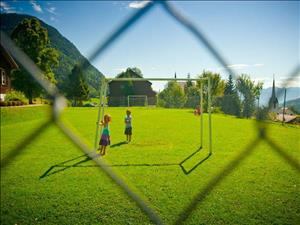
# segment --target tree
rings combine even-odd
[[[80,104],[81,105],[82,105],[82,101],[85,100],[87,100],[89,96],[89,91],[88,86],[84,78],[82,70],[80,66],[76,65],[75,65],[69,77],[68,88],[68,97],[72,99],[73,101],[73,105],[76,106],[78,105],[78,100]]]
[[[236,92],[235,94],[229,95],[224,95],[221,99],[221,104],[220,102],[221,108],[221,109],[225,114],[234,115],[238,117],[241,115],[241,103],[239,98]]]
[[[186,95],[187,93],[188,88],[193,86],[193,83],[190,79],[190,74],[188,73],[187,77],[188,79],[186,83],[185,84],[184,88]]]
[[[232,75],[230,74],[227,82],[226,82],[224,91],[224,95],[231,95],[235,93],[236,93],[232,77]]]
[[[242,106],[242,114],[243,116],[248,118],[252,116],[255,110],[255,100],[259,97],[261,89],[262,89],[263,83],[259,82],[256,85],[255,82],[251,80],[249,75],[243,74],[237,78],[236,89],[241,93],[243,97]]]
[[[50,46],[50,42],[48,38],[48,31],[40,25],[40,22],[36,19],[25,19],[19,23],[13,31],[11,35],[17,46],[19,46],[44,73],[44,77],[52,83],[56,83],[55,77],[52,69],[58,66],[59,62],[58,60],[59,56],[58,52],[54,49],[49,47]],[[33,98],[38,96],[43,93],[43,89],[31,76],[25,69],[21,67],[20,70],[15,71],[12,75],[12,85],[14,88],[23,92],[29,100],[29,104],[33,103]]]
[[[133,68],[129,68],[126,70],[130,69],[141,77],[143,77],[142,71],[138,68],[136,67],[131,67]]]
[[[211,87],[212,105],[217,105],[216,102],[217,98],[223,96],[224,92],[225,84],[224,80],[222,80],[220,74],[211,72],[209,71],[203,71],[199,76],[200,80],[202,78],[207,78],[209,77],[211,81]],[[207,111],[207,107],[208,103],[207,101],[208,93],[208,85],[203,85],[203,110],[206,111]],[[200,85],[202,81],[198,81],[197,84],[197,85],[200,89]]]
[[[239,98],[233,82],[232,75],[229,75],[229,77],[225,85],[224,94],[224,95],[221,99],[221,104],[220,102],[221,108],[221,110],[226,114],[234,115],[236,116],[240,116],[241,110],[241,105],[240,100]]]
[[[184,107],[186,101],[186,97],[183,90],[180,86],[176,81],[170,81],[165,89],[161,92],[160,92],[158,96],[159,100],[159,105],[168,108],[180,108]]]
[[[194,108],[198,105],[200,105],[200,90],[195,86],[191,86],[187,88],[186,92],[186,96],[187,100],[186,101],[185,106],[189,108]]]

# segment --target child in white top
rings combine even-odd
[[[125,130],[124,134],[125,132],[127,142],[130,142],[131,141],[132,131],[132,126],[131,122],[132,122],[131,112],[130,110],[126,110],[125,123]]]

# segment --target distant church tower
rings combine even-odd
[[[273,110],[277,109],[278,105],[278,100],[276,96],[275,89],[275,80],[273,75],[273,82],[272,93],[271,97],[269,101],[269,107],[272,111]]]

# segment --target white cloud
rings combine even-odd
[[[30,3],[35,11],[41,13],[43,13],[42,7],[34,1],[30,1]]]
[[[148,4],[152,3],[153,2],[149,0],[145,0],[143,1],[134,1],[129,3],[128,7],[131,8],[138,9],[143,8]]]
[[[231,68],[239,70],[239,69],[243,69],[250,66],[251,65],[245,64],[234,64],[230,65],[227,65],[227,68]]]
[[[223,71],[227,71],[228,69],[226,68],[231,68],[235,70],[242,70],[248,68],[261,67],[265,65],[261,63],[257,63],[255,64],[234,64],[228,65],[225,67],[215,67],[207,68],[208,71],[217,72],[219,73]]]
[[[56,15],[57,15],[56,10],[56,8],[55,7],[51,7],[46,9],[49,13]]]
[[[14,7],[11,7],[8,3],[4,2],[1,1],[0,4],[1,12],[10,13],[14,13],[16,12]]]
[[[253,67],[261,67],[265,65],[261,63],[256,63],[258,64],[253,64]]]

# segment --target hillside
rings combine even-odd
[[[58,84],[59,89],[63,89],[66,82],[67,78],[75,64],[83,60],[87,60],[79,51],[72,42],[67,39],[57,30],[53,27],[38,19],[43,27],[45,27],[48,31],[50,41],[53,48],[57,49],[60,53],[60,62],[59,67],[54,70]],[[13,30],[19,22],[26,18],[36,18],[28,15],[17,14],[13,13],[13,14],[0,14],[1,30],[5,32],[10,35]],[[89,63],[89,67],[85,72],[86,79],[90,89],[90,93],[95,95],[96,90],[98,90],[100,81],[103,74],[96,69],[96,68]]]
[[[286,107],[291,108],[291,107],[295,110],[296,110],[297,113],[300,114],[300,98],[298,98],[296,99],[290,100],[286,102]],[[282,103],[281,105],[283,105]]]

